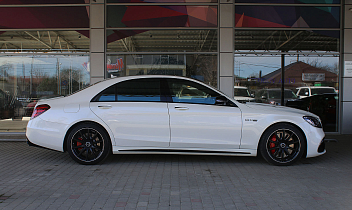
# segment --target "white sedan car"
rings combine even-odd
[[[270,163],[276,165],[290,165],[303,157],[314,157],[325,153],[324,134],[319,117],[311,113],[287,107],[259,104],[242,104],[213,88],[193,79],[173,76],[130,76],[106,80],[95,84],[72,95],[38,101],[27,127],[26,135],[29,144],[44,147],[63,152],[67,151],[74,160],[82,164],[96,164],[105,159],[110,153],[117,154],[154,154],[158,153],[177,154],[228,155],[255,156],[259,153]]]

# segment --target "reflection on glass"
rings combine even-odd
[[[272,104],[277,105],[281,105],[281,87],[284,82],[284,101],[285,105],[311,112],[319,116],[323,122],[324,131],[331,132],[336,132],[338,127],[338,93],[339,83],[338,79],[339,69],[339,57],[326,55],[322,54],[318,56],[295,54],[285,55],[284,64],[284,80],[282,80],[281,55],[261,54],[235,54],[235,67],[234,71],[235,75],[235,86],[247,87],[254,98],[256,102]]]
[[[219,95],[219,94],[210,89],[206,88],[202,85],[192,82],[173,80],[175,79],[168,79],[167,81],[169,86],[171,90],[172,101],[176,103],[188,103],[203,104],[207,104],[212,105],[216,103],[216,99]]]
[[[334,31],[309,31],[275,30],[243,30],[235,29],[235,41],[234,45],[236,51],[244,52],[249,51],[261,52],[270,51],[274,53],[279,51],[283,51],[287,52],[292,51],[307,51],[311,52],[316,53],[315,51],[325,52],[326,51],[339,53],[339,41],[340,33],[338,30]]]
[[[111,5],[107,7],[107,28],[128,27],[200,27],[217,27],[217,6],[206,6],[174,5],[163,5],[133,6]]]
[[[85,30],[80,30],[78,31],[10,31],[0,32],[0,52],[65,52],[89,52],[90,41],[88,37],[89,37],[89,31]]]
[[[239,6],[235,6],[235,26],[238,27],[271,28],[336,28],[340,28],[340,7],[322,7],[300,6],[243,6],[237,5]]]
[[[167,75],[184,76],[197,79],[215,87],[217,87],[217,55],[212,55],[200,54],[188,55],[184,54],[180,55],[174,55],[109,55],[107,58],[107,77],[110,78],[128,75]]]
[[[107,3],[216,3],[219,1],[217,0],[107,0]]]
[[[15,0],[17,1],[11,0],[2,0],[1,2],[0,0],[0,5],[21,5],[38,4],[43,4],[41,5],[48,4],[89,4],[89,0]]]
[[[55,28],[89,28],[89,6],[64,6],[40,7],[33,6],[29,7],[0,7],[0,29],[32,29]]]
[[[324,0],[236,0],[236,3],[270,3],[291,4],[339,4],[340,2],[340,0],[332,0],[328,1]]]
[[[15,132],[24,132],[27,123],[38,100],[64,95],[70,94],[89,85],[90,80],[88,56],[70,55],[32,55],[30,56],[0,56],[0,132],[4,132],[8,131]]]
[[[107,51],[110,52],[177,52],[217,52],[217,32],[216,28],[211,30],[107,30]]]

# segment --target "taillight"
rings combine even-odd
[[[40,105],[36,106],[36,107],[32,114],[31,119],[33,119],[40,115],[46,111],[50,109],[50,106],[46,104],[42,104],[44,105]]]

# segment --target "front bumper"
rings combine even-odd
[[[326,151],[325,148],[325,139],[323,139],[320,144],[318,148],[318,153],[322,153]]]

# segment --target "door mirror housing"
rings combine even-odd
[[[224,96],[219,96],[217,97],[216,97],[215,101],[215,105],[226,106],[232,106],[236,107],[236,105]]]

